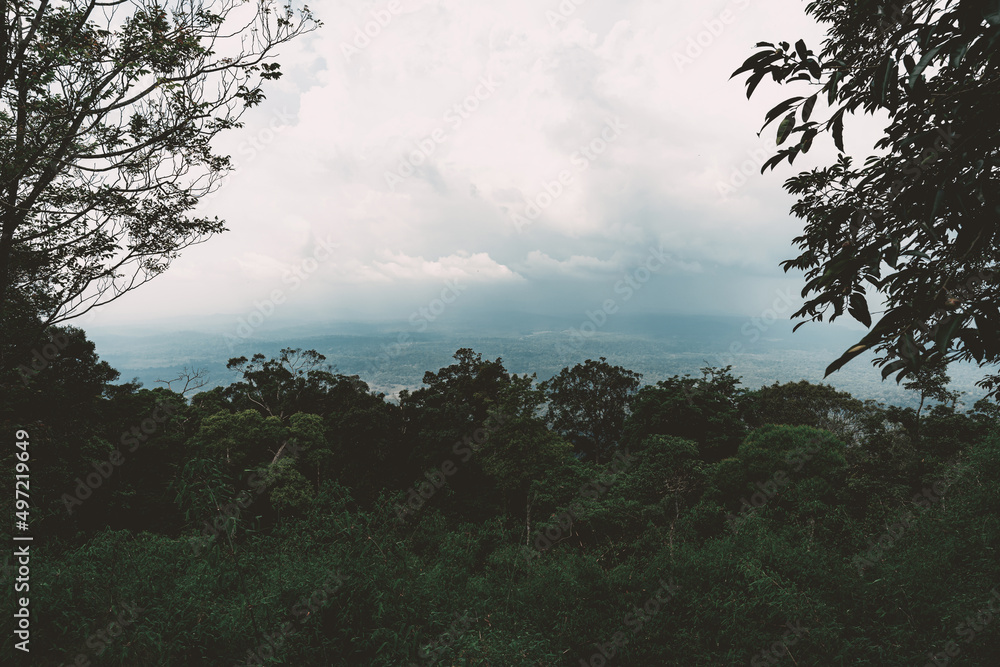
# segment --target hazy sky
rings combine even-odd
[[[780,289],[797,297],[802,280],[784,275],[777,263],[797,254],[790,243],[802,225],[787,213],[791,202],[780,185],[793,171],[786,165],[761,177],[757,166],[774,146],[774,126],[757,138],[764,111],[796,91],[767,85],[748,103],[741,79],[727,80],[759,41],[804,39],[818,51],[822,29],[804,15],[802,0],[709,2],[508,0],[504,2],[399,0],[391,2],[310,2],[325,26],[285,48],[280,58],[286,75],[267,91],[269,100],[246,115],[246,127],[219,138],[218,149],[232,155],[239,168],[200,210],[226,219],[231,231],[186,251],[167,273],[88,319],[82,325],[102,326],[165,318],[186,326],[209,314],[245,316],[275,298],[274,319],[406,319],[423,307],[475,310],[486,307],[569,314],[599,308],[610,298],[621,311],[757,315],[775,301]],[[825,138],[794,169],[831,154]]]

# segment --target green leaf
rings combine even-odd
[[[1000,25],[1000,0],[986,0],[984,11],[984,18],[993,27]]]
[[[878,96],[879,104],[883,107],[888,108],[889,93],[890,87],[893,83],[896,72],[896,65],[891,56],[887,55],[877,69],[872,81],[873,85],[873,91]]]
[[[834,118],[832,126],[832,131],[835,144],[839,151],[843,152],[845,150],[843,140],[843,128],[844,124],[843,119],[843,109],[838,112]]]
[[[866,350],[869,346],[862,343],[860,343],[850,348],[839,358],[828,366],[825,372],[824,378],[827,377],[838,370],[851,360]]]
[[[898,307],[884,315],[869,333],[865,335],[856,345],[850,348],[839,358],[827,367],[824,377],[828,376],[842,367],[851,360],[866,350],[870,349],[882,341],[897,327],[904,323],[908,318],[912,318],[912,312],[907,307]]]
[[[801,151],[804,153],[808,152],[811,147],[814,138],[817,134],[815,130],[810,129],[805,132],[802,139],[801,144]]]
[[[891,374],[896,371],[906,368],[908,366],[908,362],[904,360],[897,360],[885,366],[881,372],[882,378],[884,380]]]
[[[764,127],[765,127],[778,117],[790,109],[794,103],[804,99],[800,96],[784,100],[766,113]]]
[[[898,239],[893,239],[892,243],[887,249],[885,255],[885,261],[891,268],[896,269],[898,268],[898,260],[901,248]]]
[[[787,139],[795,125],[795,113],[794,111],[787,115],[778,128],[777,137],[777,145],[781,145]]]
[[[957,68],[970,49],[972,39],[969,40],[964,40],[958,43],[956,47],[952,50],[950,58],[950,67]]]
[[[941,206],[944,201],[945,193],[944,189],[940,189],[936,194],[932,210],[931,217],[933,220],[937,215],[938,211],[941,210]]]
[[[941,49],[945,45],[939,45],[926,53],[917,64],[913,71],[910,74],[908,82],[910,88],[912,89],[916,83],[917,80],[922,73]]]
[[[938,332],[936,338],[937,348],[942,353],[946,352],[954,335],[958,328],[962,326],[965,318],[961,316],[949,316],[941,323],[945,326],[939,326]]]
[[[872,320],[867,302],[863,295],[855,293],[851,295],[849,313],[858,321],[870,328],[872,324]]]
[[[782,151],[768,159],[762,166],[760,172],[762,174],[769,168],[773,168],[782,161],[785,157],[786,153]],[[787,267],[786,270],[787,273]]]
[[[741,66],[731,74],[730,79],[742,73],[756,69],[758,64],[763,58],[763,53],[759,52],[747,58]]]
[[[828,104],[833,105],[836,100],[838,92],[838,85],[842,75],[840,71],[835,70],[830,79],[824,88],[828,94]]]
[[[767,72],[765,70],[761,70],[752,75],[747,82],[747,90],[746,95],[749,100],[755,89]]]
[[[770,69],[768,66],[784,57],[781,53],[770,50],[755,53],[747,59],[740,68],[733,72],[729,79],[731,79],[739,74],[752,70],[756,73],[765,73]]]
[[[802,108],[802,116],[803,122],[808,121],[811,116],[813,110],[816,103],[818,97],[818,93],[807,98]]]

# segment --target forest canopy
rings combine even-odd
[[[994,402],[982,400],[966,411],[948,396],[928,395],[922,414],[805,382],[747,388],[725,367],[642,385],[639,374],[599,358],[568,368],[547,382],[508,373],[502,362],[461,348],[449,366],[425,374],[422,386],[391,403],[355,376],[340,375],[317,351],[293,349],[229,361],[239,378],[227,386],[194,392],[120,382],[80,330],[66,328],[64,353],[2,407],[4,429],[22,429],[30,438],[36,523],[32,603],[60,614],[41,614],[34,627],[33,664],[71,664],[77,655],[115,665],[224,664],[384,665],[415,664],[595,665],[616,655],[622,665],[665,664],[681,653],[690,664],[765,664],[791,654],[799,664],[882,665],[921,661],[957,640],[954,620],[986,608],[1000,579],[1000,567],[988,547],[998,541],[1000,415]],[[1000,635],[986,629],[960,649],[972,662],[1000,652]],[[122,637],[89,641],[87,636],[123,615]]]

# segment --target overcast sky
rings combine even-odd
[[[785,276],[777,263],[798,254],[790,243],[802,225],[787,213],[792,201],[780,185],[793,171],[786,165],[761,177],[757,166],[774,147],[774,126],[757,137],[765,110],[798,91],[765,84],[748,103],[741,78],[728,80],[757,42],[804,39],[817,51],[823,31],[804,14],[802,0],[708,2],[507,0],[501,3],[461,0],[309,3],[325,26],[285,48],[280,58],[286,76],[266,90],[269,100],[246,115],[246,127],[223,136],[216,145],[239,165],[220,190],[202,203],[201,211],[227,219],[230,231],[184,253],[164,275],[86,320],[95,327],[167,318],[183,327],[213,313],[240,316],[278,296],[273,317],[281,321],[403,319],[446,294],[450,309],[498,308],[569,314],[594,309],[611,297],[623,311],[757,315],[789,287],[796,297],[803,283],[798,275]],[[807,158],[830,157],[827,138]],[[642,286],[625,299],[628,281]]]

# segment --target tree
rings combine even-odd
[[[840,503],[846,498],[845,485],[847,465],[844,444],[827,431],[804,426],[790,426],[769,424],[751,432],[740,446],[737,454],[744,495],[739,499],[744,514],[764,505],[772,512],[777,508],[791,516],[815,515],[818,520],[823,520],[823,509]]]
[[[951,379],[947,373],[945,365],[940,362],[925,365],[915,372],[913,379],[903,384],[905,389],[917,391],[920,395],[920,401],[916,413],[916,429],[915,438],[919,438],[920,417],[925,403],[928,398],[935,400],[943,404],[951,404],[953,408],[961,394],[947,389]]]
[[[484,471],[482,451],[477,451],[483,439],[492,437],[487,422],[491,410],[497,410],[498,403],[513,381],[499,358],[491,361],[468,348],[461,348],[453,356],[456,362],[435,372],[425,372],[423,386],[412,392],[403,389],[399,395],[402,447],[406,449],[405,463],[397,469],[404,479],[421,479],[430,468],[438,468],[445,460],[452,460],[461,465],[461,472],[450,479],[448,487],[454,494],[454,502],[442,506],[445,513],[458,515],[469,521],[479,521],[491,516],[496,499],[500,494],[493,479]],[[398,459],[405,460],[401,451]]]
[[[777,144],[799,137],[763,164],[762,171],[808,151],[818,134],[830,132],[840,154],[833,165],[800,173],[786,181],[785,190],[799,197],[791,212],[806,221],[804,233],[795,239],[802,253],[783,263],[784,268],[805,270],[804,296],[813,294],[793,316],[820,322],[832,306],[831,322],[846,312],[872,330],[827,368],[827,376],[867,349],[884,353],[873,362],[882,367],[883,379],[898,371],[897,382],[933,361],[974,360],[982,365],[1000,360],[1000,272],[997,216],[1000,211],[1000,120],[994,111],[1000,103],[1000,5],[991,0],[930,0],[893,5],[885,0],[818,0],[807,5],[807,12],[829,27],[821,53],[814,53],[804,42],[758,43],[759,49],[734,74],[748,73],[747,96],[768,74],[777,82],[809,86],[804,95],[787,99],[766,113],[765,127],[778,119]],[[885,134],[874,146],[885,153],[869,157],[860,168],[845,154],[844,117],[859,110],[888,116]],[[885,312],[873,326],[869,296],[884,298]],[[1000,398],[1000,375],[986,375],[979,384]],[[820,98],[826,101],[830,114],[822,121],[812,115]]]
[[[482,427],[487,418],[489,409],[495,406],[502,393],[512,381],[500,358],[490,361],[468,348],[461,348],[452,356],[457,362],[435,372],[426,371],[423,378],[424,386],[412,392],[406,390],[400,391],[400,406],[407,435],[414,439],[411,443],[413,448],[412,460],[421,465],[435,465],[451,454],[452,444]]]
[[[219,412],[202,420],[196,439],[196,450],[210,454],[214,460],[224,461],[230,471],[241,471],[245,466],[272,462],[288,441],[289,430],[277,416],[263,417],[260,412],[253,410],[246,410],[238,413]]]
[[[245,356],[228,359],[227,368],[241,373],[244,380],[231,384],[224,393],[238,409],[254,409],[263,414],[285,420],[295,412],[316,410],[327,392],[342,376],[335,375],[333,367],[325,363],[326,357],[314,350],[303,351],[297,348],[282,348],[278,358],[266,359],[265,355],[258,353],[248,360]]]
[[[621,494],[630,500],[638,501],[641,506],[652,506],[662,511],[669,521],[669,548],[673,551],[675,527],[681,516],[681,508],[697,499],[704,486],[704,464],[700,461],[697,443],[672,436],[654,435],[645,439],[634,453],[638,455],[635,470],[624,476],[621,488]]]
[[[700,445],[700,458],[705,461],[716,461],[734,454],[746,433],[739,412],[744,393],[739,380],[730,374],[731,366],[722,368],[702,367],[702,379],[696,379],[689,376],[675,376],[644,387],[636,395],[630,415],[624,427],[623,448],[629,451],[638,450],[647,437],[653,435],[671,436],[696,442]]]
[[[224,222],[190,214],[200,197],[211,191],[230,166],[229,157],[214,154],[210,141],[222,131],[240,127],[243,111],[263,101],[262,82],[281,76],[280,65],[271,61],[277,47],[319,25],[306,6],[297,12],[268,0],[240,3],[229,0],[168,0],[141,2],[74,0],[56,4],[46,0],[0,0],[0,229],[0,323],[11,308],[37,311],[43,327],[67,320],[113,300],[164,271],[180,250],[224,230]]]
[[[576,448],[591,456],[597,464],[619,441],[632,399],[640,384],[641,375],[621,367],[608,364],[602,356],[599,361],[588,360],[571,368],[564,368],[560,373],[541,385],[549,398],[548,419],[553,429],[572,442]]]
[[[514,376],[498,398],[496,411],[491,413],[485,423],[490,435],[482,450],[483,469],[495,482],[500,491],[525,498],[526,530],[525,534],[526,544],[530,544],[532,510],[533,505],[538,496],[537,483],[548,473],[554,470],[569,457],[572,446],[550,429],[538,415],[545,401],[544,390],[534,387],[534,376]]]
[[[122,429],[108,428],[108,408],[104,395],[120,391],[124,394],[135,391],[136,385],[114,385],[120,374],[97,355],[95,345],[82,330],[71,327],[53,327],[51,338],[40,336],[31,342],[38,351],[47,355],[26,360],[30,365],[0,373],[0,427],[11,433],[22,428],[30,433],[32,446],[45,456],[31,455],[32,506],[38,509],[42,532],[57,531],[73,522],[75,531],[80,525],[107,524],[98,507],[109,499],[106,487],[99,500],[90,499],[82,509],[74,502],[71,517],[61,497],[66,493],[85,499],[90,498],[96,485],[85,485],[77,495],[77,477],[84,479],[93,471],[92,462],[107,461],[109,453],[119,446],[127,453],[129,448],[121,446]],[[141,422],[145,416],[132,413],[125,429]],[[15,460],[12,451],[9,469],[13,471]],[[46,346],[58,349],[58,354],[50,354]],[[101,486],[108,486],[102,478]]]
[[[384,395],[370,392],[366,384],[353,377],[337,376],[338,382],[327,390],[325,405],[316,412],[324,415],[326,447],[307,454],[306,458],[311,464],[307,476],[315,475],[315,481],[318,488],[324,478],[335,477],[343,484],[351,488],[354,496],[359,500],[372,501],[378,494],[379,490],[392,483],[403,483],[400,472],[405,464],[405,449],[400,437],[400,418],[399,407],[384,400]]]
[[[743,405],[744,419],[752,429],[768,424],[778,424],[794,426],[804,425],[829,430],[848,443],[857,443],[863,434],[866,405],[846,392],[840,392],[830,385],[817,385],[803,381],[780,384],[776,382],[771,386],[763,386],[758,390],[750,392],[744,397]]]

